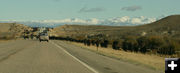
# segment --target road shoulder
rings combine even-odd
[[[82,61],[86,63],[92,67],[93,67],[101,72],[106,73],[120,72],[127,73],[133,73],[131,72],[136,73],[161,73],[161,72],[156,70],[150,69],[146,67],[133,64],[130,63],[122,60],[120,59],[121,60],[113,59],[115,58],[105,56],[96,52],[90,51],[81,46],[74,45],[71,43],[60,41],[53,41],[58,44],[64,48],[73,55],[75,56]],[[128,71],[126,70],[129,69]]]

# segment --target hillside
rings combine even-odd
[[[22,24],[10,23],[0,23],[0,39],[8,39],[20,37],[23,35],[24,30],[31,30],[31,28]]]
[[[180,56],[180,28],[179,30],[180,24],[180,15],[172,15],[174,16],[169,16],[155,22],[148,24],[141,25],[137,26],[110,26],[82,25],[66,25],[55,28],[52,30],[55,35],[56,33],[56,37],[52,36],[51,39],[57,39],[70,41],[83,43],[83,44],[87,46],[91,46],[92,45],[97,47],[98,48],[100,44],[100,46],[106,48],[110,47],[115,50],[121,50],[119,49],[126,51],[137,52],[153,54],[166,55],[170,55],[171,57],[175,57]]]
[[[57,34],[56,35],[65,37],[68,36],[72,37],[83,36],[85,37],[86,36],[104,35],[111,38],[112,39],[116,39],[127,36],[145,36],[154,35],[167,36],[171,37],[176,38],[180,37],[180,28],[179,30],[180,24],[180,15],[173,15],[164,18],[153,23],[137,26],[108,26],[92,25],[65,25],[58,27],[54,28],[53,32]]]

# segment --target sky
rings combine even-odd
[[[180,14],[180,0],[0,0],[0,20],[47,20],[61,20],[73,18],[84,19],[90,19],[95,18],[101,20],[111,19],[119,17],[127,17],[127,16],[131,18],[138,17],[154,18],[158,18],[162,16],[167,16],[171,15]]]

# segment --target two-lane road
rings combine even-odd
[[[150,69],[138,66],[125,62],[100,55],[99,55],[95,53],[70,44],[65,43],[62,41],[38,42],[40,41],[34,40],[19,40],[15,41],[7,42],[4,43],[0,42],[0,73],[161,73]]]

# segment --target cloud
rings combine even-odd
[[[99,7],[91,8],[87,8],[86,6],[82,8],[79,10],[79,13],[83,13],[92,12],[100,12],[105,11],[105,8]]]
[[[125,16],[123,17],[117,17],[104,20],[104,22],[101,22],[101,25],[107,25],[120,26],[124,26],[129,25],[127,26],[132,25],[140,25],[149,23],[154,22],[158,19],[154,18],[149,18],[142,16],[138,17],[134,17],[130,18],[129,16]]]
[[[125,16],[123,17],[118,17],[110,19],[108,21],[116,23],[121,22],[121,23],[125,22],[129,22],[130,18],[129,16]]]
[[[29,21],[31,22],[45,24],[86,24],[89,25],[87,24],[92,25],[100,23],[99,22],[99,20],[95,18],[88,19],[84,20],[86,19],[72,18],[66,18],[68,19],[54,20],[47,20],[33,21]],[[1,21],[1,20],[0,19],[0,21]]]
[[[141,10],[143,8],[140,6],[135,6],[137,5],[134,6],[122,7],[121,10],[130,11],[134,11]]]
[[[157,21],[158,18],[149,18],[144,16],[134,17],[124,16],[122,17],[117,17],[106,19],[99,19],[95,18],[87,19],[71,18],[64,19],[58,20],[35,20],[29,21],[25,20],[27,21],[19,20],[0,20],[0,22],[6,23],[9,22],[16,22],[27,25],[32,26],[40,26],[49,27],[53,27],[66,24],[72,24],[87,25],[105,25],[120,26],[124,26],[128,25],[129,26],[140,25],[150,23]]]
[[[55,2],[60,2],[62,0],[51,0]]]
[[[142,24],[142,22],[143,24],[142,19],[138,18],[133,18],[131,21],[132,24]]]

